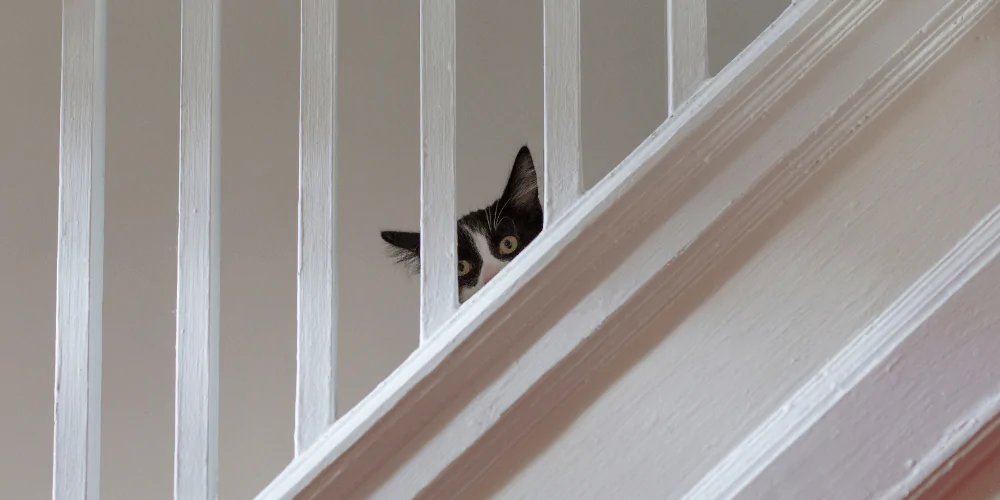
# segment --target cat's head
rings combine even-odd
[[[537,177],[531,154],[527,146],[523,146],[517,154],[506,185],[500,197],[487,207],[462,216],[457,223],[458,290],[460,302],[465,301],[480,289],[538,236],[543,226],[543,210],[539,199]],[[420,273],[420,236],[418,232],[395,231],[382,231],[381,236],[398,262],[408,266],[413,273]]]

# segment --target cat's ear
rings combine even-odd
[[[513,164],[512,169],[502,196],[502,200],[513,208],[525,211],[541,211],[541,205],[539,200],[537,175],[529,148],[525,145],[520,148]]]
[[[419,273],[420,267],[420,232],[392,231],[381,231],[381,237],[389,246],[390,254],[397,262],[406,266],[414,273]]]

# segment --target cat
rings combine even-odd
[[[539,199],[537,175],[529,148],[525,145],[518,151],[505,187],[500,197],[487,207],[466,214],[457,220],[457,257],[459,302],[465,302],[496,276],[499,271],[524,250],[541,233],[543,226],[543,209]],[[381,238],[388,244],[391,254],[399,264],[407,266],[414,275],[420,272],[420,232],[396,231],[381,231]]]

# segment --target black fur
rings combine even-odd
[[[535,239],[542,230],[543,212],[538,193],[537,175],[529,148],[525,145],[518,151],[505,187],[500,197],[487,207],[466,214],[459,219],[457,225],[458,259],[470,262],[473,271],[458,280],[460,286],[474,286],[478,275],[481,258],[472,242],[473,233],[483,234],[490,244],[491,252],[497,259],[508,261],[514,258]],[[418,232],[402,231],[381,231],[381,237],[388,245],[391,257],[398,263],[406,266],[413,274],[420,273],[420,236]],[[515,236],[519,242],[516,251],[506,255],[501,255],[498,246],[503,238],[509,235]]]

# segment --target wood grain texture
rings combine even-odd
[[[868,370],[870,361],[859,353],[875,356],[874,347],[867,345],[858,347],[857,343],[866,341],[884,344],[886,340],[878,335],[904,335],[896,331],[871,333],[872,329],[886,329],[877,320],[820,373],[813,381],[809,382],[780,410],[691,490],[685,498],[692,499],[708,497],[729,498],[743,497],[741,492],[754,477],[763,474],[762,468],[785,448],[792,446],[804,430],[832,408],[846,387],[859,383],[856,374]],[[960,39],[966,35],[997,3],[990,0],[951,0],[893,56],[886,69],[868,80],[863,90],[854,94],[853,105],[843,109],[843,116],[832,115],[830,122],[853,128],[861,126],[888,105],[893,95],[897,95],[922,74]],[[856,377],[850,382],[840,381],[833,383],[839,391],[835,398],[828,393],[831,374],[839,369],[845,377]],[[985,221],[986,229],[976,229],[969,238],[983,237],[976,231],[991,230],[995,222],[992,216]],[[921,297],[930,293],[919,282],[910,293]],[[776,491],[768,494],[783,496],[791,493]],[[890,308],[886,315],[902,314]],[[776,481],[778,476],[761,481]],[[937,307],[924,304],[924,309]],[[970,243],[962,241],[958,248]],[[793,162],[806,165],[810,162]]]
[[[683,294],[675,307],[666,308],[636,335],[636,340],[598,373],[587,377],[578,395],[571,395],[488,470],[484,481],[490,485],[465,494],[470,498],[543,498],[585,492],[582,496],[678,499],[856,334],[869,323],[995,206],[1000,188],[994,125],[1000,102],[996,62],[1000,49],[994,38],[999,18],[991,15],[882,113],[860,131],[797,194],[784,200],[784,208],[721,262],[721,269]],[[728,160],[746,170],[756,170],[760,161],[775,161],[772,149],[790,130],[772,124],[765,135],[737,147]],[[687,234],[684,216],[649,238],[664,247]],[[866,67],[865,60],[843,52],[842,68]],[[716,208],[709,197],[691,206],[691,216]],[[836,87],[828,76],[814,81],[819,93]],[[875,21],[867,32],[885,37],[883,23]],[[874,18],[914,13],[888,9]],[[705,194],[728,185],[717,177]],[[911,23],[910,34],[920,30],[920,23]]]
[[[301,455],[336,419],[337,296],[336,247],[336,24],[337,0],[301,0],[300,63],[299,186],[298,219],[297,355],[295,453]]]
[[[216,500],[218,487],[219,323],[221,207],[220,94],[221,9],[220,0],[183,0],[181,10],[180,128],[178,218],[176,368],[174,479],[174,498],[178,500]]]
[[[994,362],[1000,354],[1000,337],[994,334],[1000,323],[1000,207],[992,212],[937,264],[857,336],[684,498],[777,498],[826,497],[903,499],[981,428],[1000,415],[1000,366]]]
[[[330,429],[311,452],[297,459],[257,498],[322,498],[324,492],[379,498],[454,496],[596,368],[669,301],[679,300],[722,255],[782,204],[857,128],[845,119],[856,111],[852,95],[872,73],[894,67],[890,57],[936,10],[929,2],[889,3],[875,1],[798,2],[686,105],[677,117],[665,123],[613,172],[580,198],[579,204],[511,264],[511,272],[498,278],[498,286],[473,297],[431,342],[416,352],[377,389]],[[725,153],[730,145],[772,128],[784,139],[773,161],[752,167],[731,163]],[[881,39],[854,34],[875,11],[888,21]],[[855,69],[846,76],[793,91],[805,78],[838,70],[845,61]],[[862,92],[862,96],[880,95],[885,81]],[[828,111],[844,106],[837,119],[827,118]],[[704,184],[707,173],[725,183]],[[837,48],[852,56],[826,57]]]
[[[666,0],[667,70],[667,90],[668,116],[674,115],[682,104],[690,98],[694,93],[709,77],[707,39],[708,30],[707,17],[707,0]]]
[[[639,308],[648,314],[624,313],[629,306],[625,295],[587,297],[578,309],[596,317],[607,317],[597,330],[605,338],[601,346],[588,346],[593,340],[580,336],[575,351],[565,351],[551,357],[561,360],[534,387],[517,385],[510,379],[503,380],[490,395],[489,390],[479,393],[482,398],[508,399],[501,391],[525,392],[525,399],[506,410],[514,415],[517,408],[525,408],[524,413],[538,416],[540,405],[556,402],[572,388],[571,381],[587,378],[587,366],[600,364],[629,341],[655,309],[669,307],[711,272],[715,264],[725,260],[727,254],[741,245],[760,224],[774,217],[779,208],[823,167],[827,160],[891,103],[980,18],[963,11],[956,16],[948,7],[897,51],[842,102],[832,108],[798,145],[780,156],[742,196],[736,196],[706,228],[676,254],[639,253],[640,268],[627,273],[627,264],[612,273],[609,281],[622,291],[638,286]],[[440,479],[423,491],[425,498],[439,498],[449,495],[460,496],[464,484],[489,468],[505,444],[519,439],[529,424],[510,416],[506,426],[500,419],[474,448],[471,444],[463,457],[455,456]],[[669,247],[679,233],[675,232],[651,241],[654,252]],[[521,373],[534,364],[522,358],[516,366]],[[440,440],[452,446],[461,441],[453,435]],[[409,462],[418,467],[426,466],[428,456]],[[660,261],[661,269],[648,264],[672,256],[673,261]],[[442,456],[445,448],[436,448],[427,455]],[[580,328],[579,324],[566,323],[567,331]],[[563,326],[558,323],[547,335],[552,336]],[[636,276],[655,276],[643,284]],[[664,274],[662,282],[654,279],[657,272]],[[498,404],[494,402],[488,406],[496,413]],[[545,385],[550,378],[561,381]],[[968,23],[955,23],[958,18]],[[712,498],[697,495],[691,498]]]
[[[581,193],[582,152],[581,113],[581,75],[580,0],[544,0],[543,5],[543,14],[544,128],[544,218],[546,227],[566,213],[579,198]]]
[[[969,426],[975,433],[953,456],[941,464],[927,479],[924,483],[910,494],[908,498],[924,500],[968,499],[988,499],[995,500],[1000,497],[1000,415],[996,415],[992,420],[980,426]],[[964,437],[966,433],[960,431],[959,435]]]
[[[420,345],[427,342],[454,313],[458,305],[455,192],[456,122],[456,43],[455,0],[420,0],[420,52],[421,172],[420,319]]]
[[[946,443],[938,457],[947,453],[957,446],[957,450],[946,460],[941,461],[919,486],[912,489],[907,498],[926,500],[940,500],[952,498],[985,498],[992,492],[994,500],[1000,493],[1000,413],[994,413],[991,419],[989,414],[990,406],[985,406],[979,420],[957,429]],[[932,462],[925,464],[929,468],[933,466]]]
[[[64,0],[62,16],[62,53],[56,298],[56,340],[53,475],[53,500],[85,499],[98,500],[100,491],[102,332],[104,233],[106,34],[106,2],[102,0]]]

